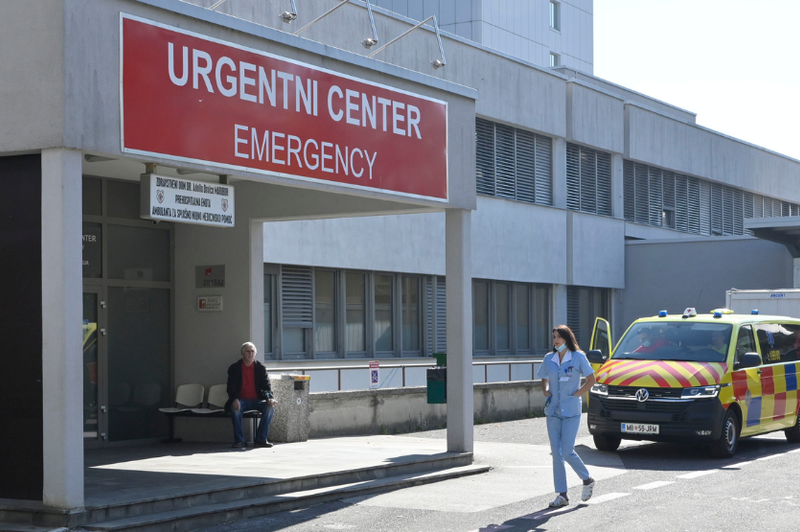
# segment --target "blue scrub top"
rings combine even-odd
[[[537,373],[538,378],[549,380],[549,389],[552,394],[552,398],[544,410],[545,415],[567,418],[581,415],[582,405],[582,398],[574,395],[580,387],[581,378],[593,374],[593,370],[584,353],[580,351],[571,351],[567,349],[562,361],[559,363],[558,353],[548,353],[544,358]]]

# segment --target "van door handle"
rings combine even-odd
[[[757,372],[757,374],[761,375],[762,374],[762,370],[760,369],[758,369]]]

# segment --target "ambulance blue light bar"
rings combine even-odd
[[[658,316],[661,317],[667,317],[668,315],[668,314],[667,310],[660,310]]]
[[[759,314],[759,310],[757,309],[752,309],[751,311],[751,315],[757,315]]]
[[[721,318],[722,316],[722,312],[720,311],[715,311],[713,315],[714,318]]]

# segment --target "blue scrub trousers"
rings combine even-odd
[[[590,475],[585,465],[574,449],[575,443],[581,420],[581,415],[564,418],[556,416],[547,416],[546,421],[552,456],[555,492],[560,493],[566,493],[568,489],[565,466],[565,462],[569,464],[578,476],[583,480],[588,479]]]

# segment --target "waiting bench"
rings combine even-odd
[[[169,417],[169,439],[163,442],[181,442],[180,438],[174,438],[174,417],[217,418],[228,418],[223,408],[228,399],[226,384],[218,384],[210,386],[206,407],[202,407],[205,388],[199,384],[186,384],[178,386],[176,393],[175,407],[159,408],[159,410]],[[243,412],[243,417],[250,419],[252,424],[254,420],[261,417],[261,413],[255,409]],[[253,430],[251,425],[251,434]]]

